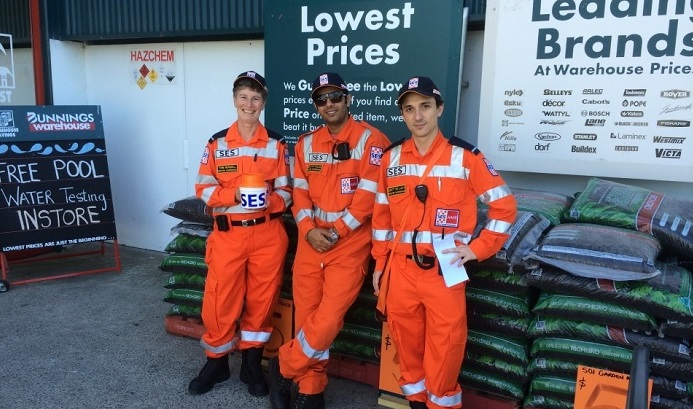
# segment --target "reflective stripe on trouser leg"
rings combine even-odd
[[[294,264],[293,285],[294,304],[296,309],[296,327],[303,341],[295,339],[281,347],[279,353],[282,375],[299,383],[299,393],[312,394],[323,392],[327,384],[326,366],[328,361],[315,358],[310,351],[327,351],[342,327],[344,315],[358,295],[364,280],[370,248],[370,225],[365,228],[360,228],[342,240],[332,249],[324,253],[318,253],[306,241],[300,241]],[[304,351],[305,344],[311,348]]]
[[[206,241],[206,261],[208,268],[205,284],[204,298],[201,315],[206,331],[201,338],[200,343],[205,349],[206,356],[214,358],[221,356],[235,349],[237,345],[236,331],[237,327],[237,321],[243,306],[243,300],[246,289],[245,272],[246,255],[248,250],[245,234],[241,229],[234,229],[228,232],[213,231]],[[239,251],[229,252],[227,248],[234,248]]]
[[[269,340],[273,328],[272,321],[272,316],[277,304],[283,276],[285,258],[288,247],[288,237],[284,228],[278,218],[267,223],[246,229],[253,231],[250,237],[252,250],[249,255],[246,267],[246,289],[244,309],[240,318],[241,341],[238,348],[243,349],[260,346]]]
[[[391,266],[390,285],[387,301],[388,326],[391,332],[392,341],[397,351],[401,376],[398,381],[403,394],[410,400],[426,402],[427,396],[424,379],[423,359],[424,343],[425,316],[423,306],[418,297],[416,285],[417,275],[405,272],[403,264],[404,256],[394,255]]]
[[[465,285],[461,284],[448,288],[436,268],[429,270],[421,270],[414,261],[401,257],[396,257],[392,264],[395,275],[391,276],[390,291],[388,298],[388,321],[392,321],[393,339],[396,347],[403,345],[404,349],[398,349],[401,365],[407,365],[402,377],[411,376],[401,384],[410,383],[425,378],[427,406],[436,409],[461,407],[461,389],[457,381],[462,362],[467,335],[466,314]],[[425,328],[425,334],[421,335],[415,328]],[[423,368],[423,374],[411,373]],[[411,340],[404,337],[416,337]]]

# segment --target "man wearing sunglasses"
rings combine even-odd
[[[373,283],[375,294],[380,296],[378,308],[386,314],[401,369],[400,386],[412,409],[445,409],[462,407],[462,394],[458,380],[467,338],[465,283],[445,282],[433,245],[452,237],[454,242],[440,245],[444,254],[452,254],[450,263],[460,267],[469,260],[483,260],[495,254],[505,242],[516,215],[516,201],[503,179],[479,150],[461,139],[444,137],[437,124],[444,107],[440,91],[429,77],[414,77],[403,83],[396,102],[412,137],[393,144],[384,152],[373,216],[373,256],[375,260]],[[477,221],[477,199],[489,206],[488,221],[478,236],[472,240]]]
[[[292,210],[298,226],[299,240],[293,267],[293,289],[296,337],[280,348],[278,358],[269,361],[270,401],[273,409],[289,409],[290,384],[297,383],[299,392],[295,405],[295,409],[321,409],[325,407],[323,392],[327,384],[326,368],[329,357],[329,348],[343,325],[343,317],[358,295],[368,270],[371,230],[370,220],[373,208],[381,155],[389,140],[375,128],[350,116],[349,109],[352,99],[345,81],[338,74],[329,72],[320,75],[313,81],[311,99],[326,124],[300,137],[295,147],[293,206]]]

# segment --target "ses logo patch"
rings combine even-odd
[[[456,209],[440,209],[436,209],[435,226],[440,227],[458,227],[459,225],[460,211]]]

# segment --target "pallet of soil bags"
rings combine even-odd
[[[533,286],[549,292],[580,296],[592,299],[628,306],[640,311],[644,311],[658,318],[677,320],[684,323],[693,323],[693,307],[691,298],[693,291],[693,278],[690,272],[675,264],[667,263],[658,263],[657,268],[662,271],[660,275],[648,280],[626,281],[620,281],[579,277],[552,267],[545,267],[534,270],[525,276],[526,281]]]
[[[556,267],[577,276],[592,278],[609,279],[617,281],[640,280],[652,278],[660,274],[655,264],[661,248],[660,243],[653,237],[644,233],[616,227],[584,223],[566,223],[552,228],[529,253],[526,258],[528,267],[536,267],[542,263]]]
[[[568,211],[566,217],[567,221],[590,223],[614,226],[635,230],[652,235],[658,239],[666,250],[688,259],[693,258],[693,200],[686,200],[634,186],[609,181],[597,178],[591,178],[586,187],[577,197]]]

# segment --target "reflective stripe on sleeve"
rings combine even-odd
[[[285,207],[289,207],[291,205],[292,201],[291,194],[283,190],[275,190],[274,194],[275,193],[279,195],[285,203]]]
[[[313,211],[308,209],[300,209],[302,210],[298,211],[295,218],[297,223],[300,223],[303,219],[308,218],[312,220],[313,218]]]
[[[306,179],[299,178],[295,178],[294,181],[293,187],[296,189],[302,189],[307,190],[308,188],[308,184]]]
[[[372,237],[374,240],[381,241],[388,241],[388,242],[394,239],[394,234],[392,230],[379,230],[373,229],[372,232]]]
[[[375,194],[377,191],[377,182],[365,179],[361,179],[357,188],[360,189],[370,192]]]
[[[333,223],[344,215],[345,213],[344,211],[334,212],[328,212],[316,206],[314,209],[314,217],[328,223]]]
[[[375,201],[377,204],[384,205],[388,205],[389,203],[388,199],[387,198],[387,194],[378,192],[379,193],[376,193]]]
[[[487,204],[493,201],[504,198],[504,197],[512,195],[511,191],[507,185],[502,185],[491,189],[479,195],[479,199],[484,203]]]
[[[509,234],[512,224],[504,221],[491,219],[485,223],[485,229],[496,233],[505,234]]]
[[[195,183],[198,184],[218,184],[217,178],[213,177],[215,176],[198,174]]]
[[[210,186],[203,189],[200,198],[206,203],[208,203],[214,191],[220,185],[216,185]]]
[[[286,176],[281,176],[274,179],[274,187],[275,189],[279,188],[286,187],[289,185],[289,178]]]
[[[354,230],[360,226],[361,226],[361,223],[348,211],[346,211],[343,217],[343,220],[346,225],[352,230]]]

